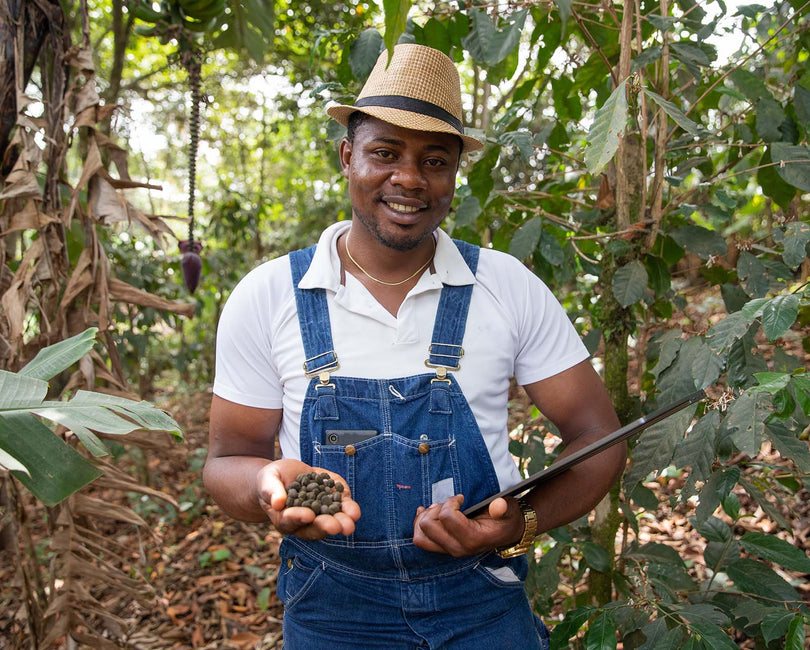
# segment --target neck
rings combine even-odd
[[[353,273],[367,284],[370,282],[374,284],[394,287],[411,284],[419,278],[432,262],[435,254],[436,242],[432,234],[424,243],[420,243],[415,249],[407,251],[397,251],[387,247],[363,245],[362,236],[359,241],[352,236],[356,232],[350,228],[344,237],[340,238],[339,243],[343,243],[346,259],[346,265]]]

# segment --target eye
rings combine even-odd
[[[379,149],[373,152],[376,156],[385,160],[391,160],[394,158],[394,154],[392,151],[384,149]]]
[[[438,158],[430,158],[425,161],[425,164],[430,167],[437,168],[445,166],[447,164],[445,160]]]

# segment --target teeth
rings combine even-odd
[[[408,206],[396,203],[389,202],[388,204],[391,209],[401,212],[408,213],[413,213],[419,210],[419,208],[412,206]]]

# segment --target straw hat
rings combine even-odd
[[[327,113],[345,127],[352,113],[359,111],[395,125],[414,130],[455,134],[462,139],[464,152],[478,150],[484,147],[482,142],[464,134],[459,75],[454,63],[448,56],[438,50],[426,46],[414,44],[397,44],[389,66],[387,49],[382,52],[354,105],[336,105],[328,108]]]

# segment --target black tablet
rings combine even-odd
[[[497,498],[518,495],[556,476],[582,461],[668,417],[678,411],[705,398],[705,392],[700,390],[669,405],[661,408],[626,425],[595,442],[569,455],[559,459],[551,465],[515,485],[492,496],[464,510],[463,514],[469,517],[475,516],[485,511],[490,503]]]

